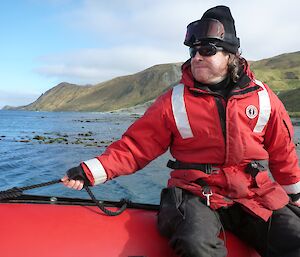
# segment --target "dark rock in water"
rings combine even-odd
[[[32,138],[36,140],[42,140],[43,142],[46,138],[43,136],[36,135],[36,136]]]
[[[59,143],[66,142],[69,140],[63,137],[61,138],[56,138],[55,141]]]
[[[94,132],[89,131],[86,133],[78,133],[78,136],[82,136],[87,137],[91,136],[93,133]]]
[[[20,142],[27,143],[32,141],[29,140],[19,140],[16,142]]]
[[[292,121],[293,126],[300,126],[300,121]]]
[[[136,119],[140,118],[142,115],[138,114],[131,114],[130,117]]]
[[[91,131],[87,131],[87,132],[75,134],[70,134],[59,132],[44,132],[43,135],[39,135],[35,134],[37,132],[32,132],[31,131],[30,136],[22,136],[17,138],[13,138],[14,141],[17,142],[29,143],[30,142],[41,144],[71,144],[82,145],[86,147],[105,147],[111,143],[113,139],[109,140],[105,140],[99,141],[91,135],[95,134]],[[7,136],[0,136],[0,140],[2,140],[1,138]]]

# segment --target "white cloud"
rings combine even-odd
[[[256,60],[270,57],[288,52],[299,51],[300,37],[297,35],[299,30],[300,22],[300,15],[298,14],[300,6],[300,2],[295,0],[288,0],[286,1],[277,2],[271,1],[253,1],[250,3],[240,1],[231,8],[236,22],[236,26],[238,34],[241,40],[241,48],[244,54],[247,58]]]
[[[90,0],[83,2],[80,7],[64,15],[64,20],[69,26],[79,30],[83,33],[93,33],[93,37],[100,38],[105,42],[116,46],[125,42],[130,42],[133,44],[137,44],[141,43],[145,44],[158,45],[162,42],[169,45],[182,44],[187,23],[194,19],[200,18],[201,13],[211,6],[214,1],[186,1],[170,0],[160,1],[156,0],[150,1],[119,1],[110,3],[102,1]]]
[[[170,0],[135,1],[131,0],[123,1],[107,1],[85,0],[80,5],[61,16],[62,22],[83,36],[89,37],[93,43],[98,42],[100,48],[88,49],[80,49],[69,52],[45,56],[40,59],[42,63],[40,67],[36,69],[39,73],[48,76],[57,77],[75,83],[96,83],[117,76],[134,73],[155,64],[161,63],[185,61],[188,57],[186,48],[183,44],[187,23],[200,18],[207,9],[219,4],[224,4],[230,7],[236,22],[237,33],[241,40],[241,49],[244,57],[251,60],[256,60],[271,57],[286,52],[299,51],[300,38],[297,34],[299,29],[300,19],[298,12],[300,4],[297,0],[288,0],[279,2],[254,0],[250,1],[228,1],[190,0],[186,1]]]
[[[171,53],[163,50],[149,47],[143,47],[121,46],[107,49],[82,49],[75,52],[63,53],[49,56],[45,56],[40,59],[44,64],[35,70],[42,75],[48,76],[61,77],[62,80],[66,80],[73,83],[95,83],[110,79],[117,76],[126,75],[134,73],[142,70],[159,63],[177,62],[181,61],[181,54],[176,52]]]

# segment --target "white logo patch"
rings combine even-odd
[[[256,107],[253,105],[249,105],[246,109],[246,114],[248,118],[253,119],[256,117],[257,117],[258,113],[258,111],[257,107]]]

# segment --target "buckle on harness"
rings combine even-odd
[[[253,178],[255,178],[257,174],[261,171],[263,171],[267,170],[267,166],[268,166],[266,161],[254,160],[247,164],[246,169],[245,167],[245,172],[250,174]]]

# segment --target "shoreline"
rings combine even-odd
[[[114,110],[108,111],[99,112],[99,111],[55,111],[35,110],[29,110],[19,109],[21,110],[13,109],[0,109],[0,112],[19,112],[17,111],[26,112],[47,113],[86,113],[113,114],[123,114],[131,116],[133,116],[136,118],[138,118],[142,116],[148,108],[154,101],[155,100],[151,100],[151,101],[138,105],[131,107]],[[291,119],[293,126],[300,126],[300,112],[288,112],[289,116]]]

